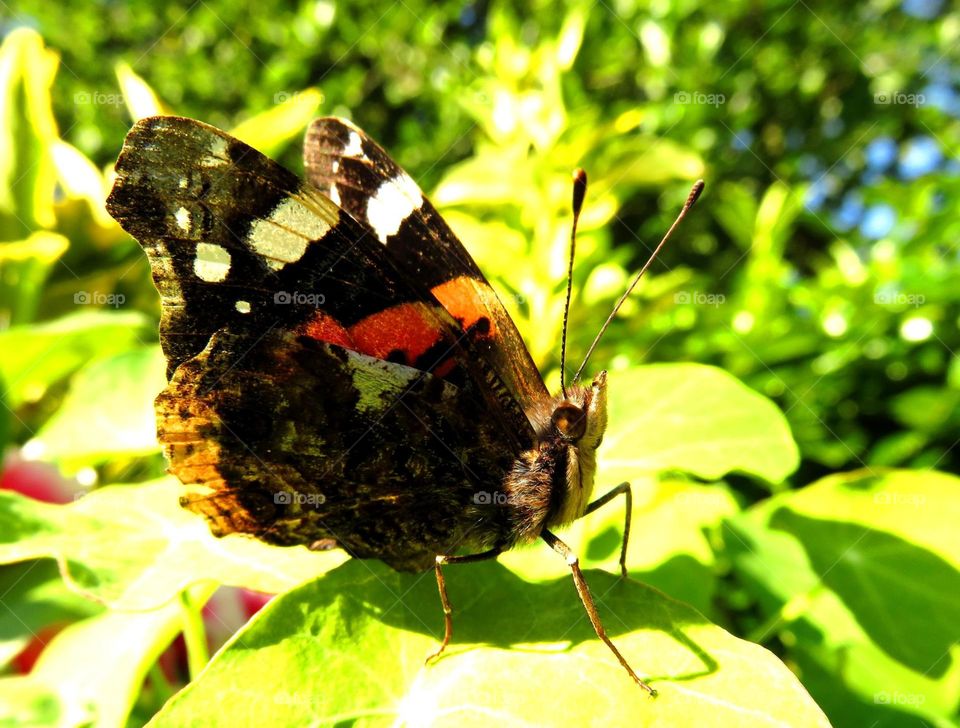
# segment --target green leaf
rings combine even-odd
[[[695,151],[668,138],[639,134],[612,136],[602,155],[596,173],[591,173],[593,178],[592,184],[597,189],[617,189],[626,190],[635,185],[646,186],[660,186],[679,180],[692,181],[703,176],[705,169],[704,161]]]
[[[269,156],[276,156],[293,138],[299,138],[315,115],[323,100],[323,94],[313,87],[292,93],[279,93],[274,96],[278,105],[249,119],[233,128],[231,134],[258,150]]]
[[[11,431],[12,411],[8,401],[6,385],[2,376],[0,376],[0,452],[5,452],[7,444],[10,439]]]
[[[942,659],[956,640],[956,628],[960,621],[960,571],[942,558],[899,537],[868,526],[832,519],[808,518],[783,507],[772,514],[770,527],[790,533],[800,541],[815,572],[820,574],[824,585],[838,595],[870,637],[894,658],[915,670],[941,676],[951,661]]]
[[[9,608],[0,610],[0,669],[21,652],[37,635],[47,628],[62,626],[99,613],[102,609],[99,605],[67,589],[53,561],[46,559],[0,566],[0,592],[3,601]]]
[[[952,429],[960,420],[960,392],[942,387],[918,386],[892,397],[889,406],[894,417],[907,428],[923,433],[934,433],[941,430],[949,423]]]
[[[36,435],[33,441],[44,459],[53,460],[70,471],[84,466],[100,464],[114,457],[146,455],[158,451],[153,400],[165,383],[165,360],[159,346],[125,352],[93,362],[76,374],[61,407]]]
[[[167,603],[183,590],[200,581],[210,581],[272,593],[283,591],[342,562],[347,557],[341,552],[312,553],[303,547],[285,548],[271,546],[251,538],[235,535],[219,539],[211,534],[204,519],[181,508],[178,503],[179,483],[170,477],[140,485],[117,485],[101,488],[68,505],[52,505],[0,490],[0,564],[47,557],[56,559],[69,586],[116,609],[145,610]]]
[[[772,402],[720,369],[696,364],[657,364],[611,373],[609,388],[609,421],[606,438],[600,453],[602,475],[612,485],[650,472],[681,471],[714,481],[731,472],[741,472],[775,483],[782,481],[798,466],[798,452],[784,416]]]
[[[42,684],[28,676],[0,678],[0,725],[4,728],[26,727],[35,728],[47,726],[74,726],[90,717],[86,712],[73,716],[74,721],[67,723],[66,716],[68,709],[61,702],[54,687]]]
[[[69,247],[69,240],[61,235],[42,231],[31,234],[26,240],[0,243],[0,318],[14,325],[30,323],[34,319],[44,284],[51,270]]]
[[[144,79],[133,71],[127,63],[120,63],[114,68],[122,94],[123,100],[133,120],[137,121],[146,117],[171,113],[167,106],[162,102],[156,93]]]
[[[701,613],[710,614],[718,581],[714,573],[715,557],[706,533],[719,526],[723,518],[737,512],[739,508],[730,491],[721,484],[707,486],[675,480],[656,481],[645,478],[632,481],[634,504],[627,558],[627,566],[631,576],[697,608]],[[625,499],[621,497],[611,502],[595,513],[580,519],[563,531],[563,538],[579,553],[583,567],[598,568],[611,573],[619,573],[618,563],[624,528]],[[566,563],[539,549],[529,548],[510,551],[499,558],[501,562],[527,579],[559,578],[569,573]],[[596,486],[595,496],[602,495],[616,483],[603,481]]]
[[[181,629],[183,609],[177,600],[159,608],[143,612],[111,611],[75,624],[58,634],[44,650],[29,677],[0,679],[0,706],[21,704],[20,711],[39,702],[50,717],[36,723],[13,723],[17,725],[123,726],[139,693],[148,670]],[[191,598],[200,604],[208,598],[214,587],[206,586],[192,590]],[[50,720],[55,714],[50,705],[50,696],[57,696],[60,705],[59,720]],[[25,690],[34,697],[26,707],[18,696]],[[5,725],[3,708],[0,708],[0,725]]]
[[[785,643],[795,645],[803,660],[832,675],[834,683],[819,681],[824,699],[850,702],[852,711],[861,703],[884,704],[931,718],[952,714],[960,694],[960,649],[955,644],[960,608],[960,540],[955,533],[960,511],[956,496],[960,479],[932,471],[893,471],[877,474],[863,471],[826,478],[806,488],[777,496],[728,521],[725,540],[735,573],[769,619],[754,632],[759,641],[779,635]]]
[[[720,224],[736,243],[745,250],[749,249],[753,239],[758,206],[754,191],[746,184],[731,182],[720,183],[714,193],[718,203],[712,206],[712,212]]]
[[[955,527],[960,521],[960,502],[957,497],[960,479],[932,472],[922,473],[903,471],[880,476],[862,473],[853,478],[837,476],[824,479],[780,504],[770,513],[769,527],[789,533],[800,542],[814,572],[846,605],[873,641],[902,663],[918,671],[937,676],[944,675],[952,660],[943,658],[956,639],[956,625],[960,623],[960,540]]]
[[[625,715],[647,724],[750,726],[769,724],[827,726],[826,719],[787,668],[768,651],[733,637],[692,610],[648,587],[596,571],[586,574],[611,637],[640,674],[648,676],[661,695],[652,700],[631,681],[607,648],[594,635],[569,577],[546,584],[527,584],[497,563],[448,567],[448,589],[454,605],[454,639],[445,656],[427,667],[423,659],[437,648],[442,616],[432,574],[397,574],[381,563],[353,561],[272,601],[216,655],[198,679],[171,700],[149,725],[157,727],[249,724],[324,725],[337,723],[482,726],[493,723],[519,725],[624,725]]]
[[[35,402],[42,398],[50,386],[72,373],[92,358],[130,350],[139,347],[143,341],[155,340],[155,329],[146,317],[138,313],[124,312],[91,311],[73,314],[51,322],[29,326],[16,326],[0,333],[0,373],[6,381],[8,389],[8,406],[15,408],[26,402]]]
[[[68,143],[58,139],[52,144],[51,151],[56,170],[58,181],[65,197],[87,201],[93,219],[102,227],[115,227],[117,224],[105,209],[104,201],[109,187],[101,170],[77,148]]]
[[[493,207],[511,204],[523,204],[524,199],[518,199],[518,194],[533,198],[537,188],[534,179],[534,167],[527,155],[527,147],[512,146],[499,148],[487,148],[483,154],[472,157],[449,168],[431,196],[432,201],[441,209],[461,205],[487,205]],[[504,169],[511,169],[510,176],[504,175]]]
[[[563,71],[569,71],[572,67],[582,44],[587,18],[587,14],[584,7],[575,7],[565,17],[560,31],[556,40],[556,59],[559,66]]]
[[[41,228],[53,227],[55,221],[53,209],[56,179],[49,146],[57,138],[56,125],[52,111],[51,90],[58,62],[57,56],[44,46],[42,38],[34,30],[20,27],[12,30],[0,46],[0,139],[0,240],[18,240]]]

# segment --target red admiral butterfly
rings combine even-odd
[[[565,383],[559,396],[551,397],[515,326],[481,271],[412,179],[364,132],[343,119],[325,118],[313,122],[305,141],[307,183],[245,144],[208,125],[186,118],[154,117],[139,121],[128,135],[116,166],[117,179],[106,205],[110,213],[146,250],[162,303],[160,338],[167,361],[168,387],[157,397],[158,434],[174,474],[191,489],[180,503],[207,518],[214,534],[244,533],[274,544],[346,549],[353,557],[380,559],[399,571],[435,570],[445,616],[445,635],[437,657],[451,640],[452,621],[441,565],[492,558],[508,548],[541,538],[566,559],[593,627],[638,685],[653,694],[607,638],[573,551],[551,532],[623,494],[627,508],[620,563],[623,574],[630,519],[630,487],[626,482],[591,503],[598,446],[606,428],[606,373],[601,371],[588,386]],[[587,182],[581,171],[575,177],[571,267],[577,218]],[[696,184],[680,216],[694,203],[703,185]]]

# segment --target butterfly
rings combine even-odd
[[[376,558],[401,571],[435,571],[446,624],[439,657],[452,636],[452,610],[443,575],[443,565],[490,559],[515,546],[541,539],[565,559],[595,631],[638,685],[652,694],[606,635],[574,552],[552,532],[622,495],[627,503],[620,563],[623,576],[630,521],[631,486],[625,483],[592,501],[597,454],[607,423],[607,378],[602,371],[586,386],[573,381],[551,397],[513,321],[478,266],[414,181],[364,131],[339,117],[314,120],[305,139],[305,181],[227,133],[195,120],[160,115],[138,121],[125,139],[106,209],[145,249],[161,301],[160,341],[167,361],[167,386],[156,399],[158,435],[173,474],[188,488],[180,504],[206,518],[214,535],[246,534],[272,544],[344,549],[355,558]],[[575,221],[583,201],[587,177],[579,171],[574,184]],[[684,213],[700,193],[695,185]]]

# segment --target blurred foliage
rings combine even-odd
[[[24,650],[45,648],[31,673],[0,679],[0,725],[140,724],[207,661],[200,609],[219,582],[284,595],[164,711],[165,726],[196,718],[231,669],[258,686],[237,642],[275,639],[312,586],[289,589],[338,563],[327,556],[213,541],[202,523],[177,510],[174,485],[148,483],[165,469],[153,438],[152,397],[162,384],[156,334],[159,306],[142,253],[102,209],[114,159],[132,119],[155,113],[182,113],[227,129],[294,169],[300,169],[299,139],[309,119],[321,113],[349,116],[379,140],[425,188],[502,294],[552,389],[556,389],[569,226],[570,169],[583,165],[591,179],[578,245],[569,349],[575,361],[678,210],[694,178],[705,177],[707,193],[610,328],[586,370],[612,369],[611,432],[598,488],[628,477],[635,482],[631,574],[695,606],[705,619],[633,584],[618,598],[627,658],[663,681],[660,701],[630,708],[675,724],[702,706],[670,702],[670,678],[683,671],[656,640],[685,623],[699,659],[726,648],[719,627],[769,648],[793,671],[836,726],[956,725],[960,719],[960,672],[957,667],[958,499],[958,469],[960,238],[959,11],[940,0],[876,0],[855,4],[662,2],[462,3],[211,2],[162,5],[21,1],[0,6],[0,438],[8,456],[1,487],[60,502],[90,491],[73,506],[40,506],[21,495],[0,497],[0,593],[14,620],[0,610],[0,669],[22,673]],[[422,627],[344,611],[323,585],[376,605],[355,564],[335,569],[316,584],[332,627],[317,655],[357,648],[343,643],[354,631],[417,655],[428,648]],[[478,644],[476,674],[457,674],[458,655],[433,674],[410,667],[394,676],[398,696],[419,680],[479,680],[531,669],[526,656],[501,649],[521,638],[491,639],[490,608],[463,601],[463,636]],[[548,622],[557,618],[566,567],[520,551],[481,571],[495,596],[541,607]],[[750,702],[764,663],[779,682],[778,661],[736,639],[731,658],[711,663],[689,683],[780,720],[775,706]],[[611,568],[623,519],[613,507],[570,528],[587,566]],[[398,708],[344,683],[324,707],[365,724]],[[177,633],[185,635],[189,674],[167,674],[157,660]],[[316,709],[307,684],[278,705],[294,716]],[[473,698],[523,718],[536,703],[517,708],[481,691]],[[421,717],[453,706],[408,691]],[[563,659],[611,660],[589,640]],[[279,653],[269,670],[320,670]],[[783,720],[814,725],[816,706],[806,705]],[[727,371],[685,366],[639,366],[646,361],[701,362]],[[288,638],[309,640],[320,622],[303,621]],[[57,465],[57,477],[22,467],[36,461]],[[400,592],[415,585],[374,566]],[[728,375],[779,404],[793,434],[771,404]],[[428,626],[440,610],[416,603]],[[758,673],[735,658],[752,653]],[[562,639],[545,630],[530,642]],[[521,588],[513,573],[539,584]]]

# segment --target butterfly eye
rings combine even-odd
[[[586,418],[584,410],[577,406],[568,402],[566,403],[561,403],[554,411],[552,415],[552,422],[559,432],[566,438],[572,440],[576,440],[580,438],[585,434],[586,428]]]

